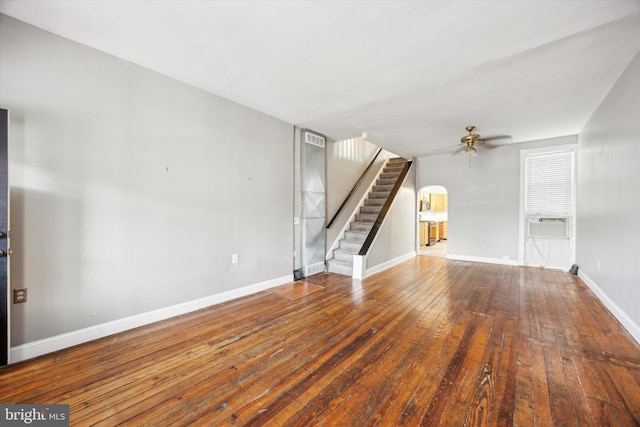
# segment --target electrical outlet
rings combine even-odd
[[[233,254],[232,257],[232,264],[237,264],[238,262],[238,254]]]
[[[14,289],[13,292],[14,298],[13,300],[14,304],[23,303],[27,302],[27,288],[22,288],[20,289]]]

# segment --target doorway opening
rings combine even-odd
[[[445,187],[438,185],[430,185],[421,188],[418,192],[418,202],[417,211],[418,225],[417,254],[423,256],[446,258],[447,254],[448,228],[448,193]]]

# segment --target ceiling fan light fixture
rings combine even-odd
[[[475,157],[478,154],[476,149],[471,145],[467,145],[461,153],[462,155]]]

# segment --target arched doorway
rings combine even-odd
[[[447,254],[448,222],[448,193],[445,187],[438,185],[430,185],[421,188],[418,192],[418,215],[417,213],[418,221],[418,247],[417,251],[418,255],[446,258]]]

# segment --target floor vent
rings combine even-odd
[[[325,264],[323,263],[315,263],[317,264],[313,264],[306,266],[305,267],[305,277],[307,277],[314,274],[320,273],[325,271]]]

